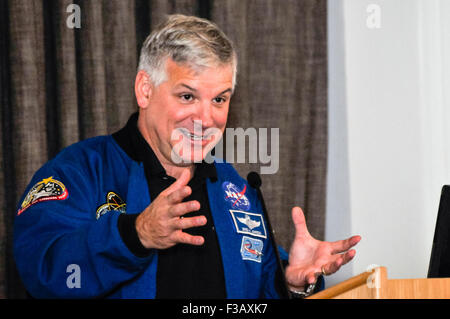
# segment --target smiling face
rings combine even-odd
[[[185,65],[179,65],[169,58],[166,61],[167,80],[155,88],[147,74],[143,71],[139,72],[136,78],[135,88],[138,104],[140,108],[138,127],[143,136],[152,148],[161,163],[167,170],[168,166],[188,166],[195,162],[201,161],[206,155],[219,141],[221,135],[224,131],[226,124],[232,90],[233,69],[231,65],[223,65],[203,68],[199,70],[195,70]]]

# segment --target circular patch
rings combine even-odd
[[[222,187],[225,193],[224,198],[231,206],[233,208],[237,208],[248,211],[250,208],[250,202],[246,196],[245,194],[247,189],[247,185],[245,183],[243,188],[242,189],[238,188],[235,184],[227,181],[222,184]]]

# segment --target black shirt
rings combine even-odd
[[[188,234],[204,236],[205,241],[202,246],[196,246],[184,244],[178,244],[168,249],[158,250],[158,258],[156,288],[156,299],[177,298],[188,299],[209,298],[222,299],[226,298],[226,292],[223,268],[219,245],[212,218],[206,186],[206,179],[210,178],[213,182],[217,180],[217,173],[214,165],[204,162],[195,164],[195,170],[193,178],[187,183],[192,189],[192,194],[182,201],[198,200],[201,207],[199,211],[191,212],[183,216],[187,217],[203,215],[207,218],[206,226],[192,228],[184,230]],[[134,113],[130,118],[126,126],[112,135],[115,140],[133,160],[144,163],[144,169],[149,188],[150,197],[152,201],[165,189],[175,182],[174,178],[168,175],[151,148],[140,133],[137,127],[138,114]],[[119,217],[118,224],[119,231],[124,242],[133,254],[143,257],[149,254],[151,250],[144,248],[139,239],[135,227],[135,221],[138,215],[130,215],[124,214]]]

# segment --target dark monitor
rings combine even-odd
[[[444,185],[442,189],[436,224],[428,273],[428,278],[450,277],[450,185]]]

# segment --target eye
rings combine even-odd
[[[183,102],[191,102],[194,98],[195,97],[191,94],[187,93],[183,94],[182,95],[181,93],[180,98]]]
[[[214,103],[218,104],[222,104],[226,102],[226,99],[223,97],[217,97],[213,99]]]

